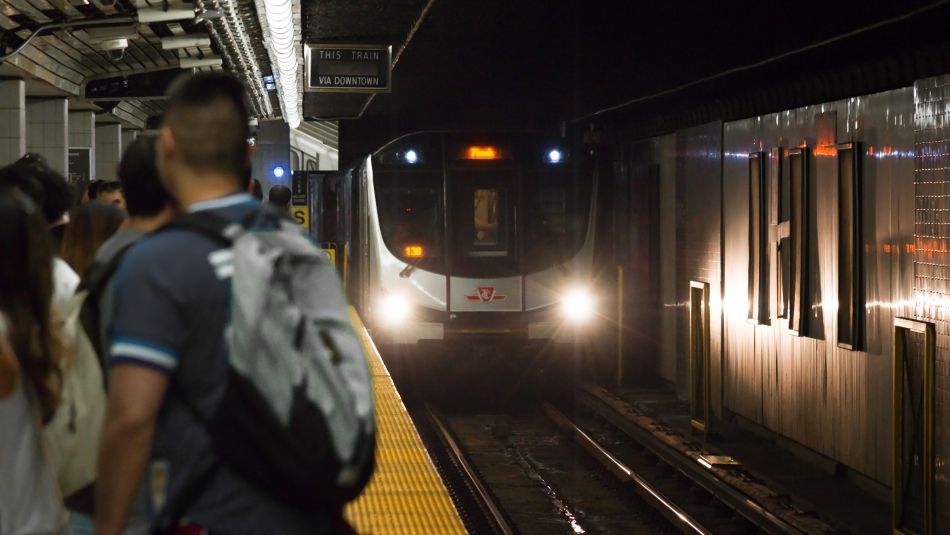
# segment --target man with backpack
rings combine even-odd
[[[120,531],[139,483],[144,478],[153,529],[166,532],[314,534],[340,530],[342,505],[362,489],[371,472],[374,441],[371,382],[359,342],[348,323],[345,299],[332,269],[301,234],[240,189],[248,163],[248,116],[243,87],[233,76],[217,73],[202,73],[178,81],[170,91],[158,146],[158,168],[163,184],[185,215],[137,244],[125,256],[114,277],[108,405],[100,448],[95,521],[97,534],[112,535]]]

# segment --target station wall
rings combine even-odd
[[[724,407],[737,414],[849,466],[885,484],[890,484],[892,460],[892,370],[893,320],[912,298],[914,214],[914,89],[908,88],[726,123],[723,128],[724,296]],[[789,148],[812,146],[811,185],[811,262],[807,270],[812,287],[807,298],[807,336],[797,336],[788,332],[788,320],[775,314],[757,326],[748,320],[749,292],[749,153]],[[863,220],[867,340],[864,351],[850,351],[837,344],[838,226],[838,173],[835,144],[853,141],[863,143]]]

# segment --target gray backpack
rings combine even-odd
[[[352,326],[348,304],[336,271],[322,252],[301,233],[299,227],[265,208],[240,225],[209,213],[188,214],[171,226],[195,230],[231,246],[234,258],[230,297],[230,321],[227,330],[229,381],[221,406],[210,419],[202,418],[221,461],[273,497],[304,510],[323,510],[329,505],[340,505],[358,496],[373,472],[375,451],[375,429],[373,391],[367,359],[360,340]]]

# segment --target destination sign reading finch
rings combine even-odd
[[[307,91],[322,92],[390,92],[391,56],[391,46],[365,45],[309,44],[304,46],[307,76],[306,85]]]

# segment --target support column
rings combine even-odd
[[[0,80],[0,124],[5,125],[0,130],[0,165],[5,165],[16,160],[26,152],[26,141],[25,84],[24,80],[8,79]]]
[[[37,100],[30,99],[26,101],[27,140],[27,151],[38,153],[44,157],[52,168],[65,175],[67,171],[68,123],[68,101],[64,98],[47,99]]]
[[[124,153],[125,149],[136,139],[139,132],[138,130],[128,129],[123,129],[122,132],[122,140],[121,138],[122,152]]]
[[[121,158],[122,144],[122,130],[121,125],[117,123],[111,124],[100,124],[96,126],[95,131],[95,165],[97,172],[97,178],[100,180],[117,180],[117,167]]]
[[[68,113],[68,138],[69,144],[68,159],[69,167],[68,171],[73,180],[87,182],[95,179],[95,114],[91,111],[77,111]]]
[[[270,188],[276,185],[285,185],[289,187],[292,170],[290,166],[290,132],[289,127],[283,120],[259,121],[256,145],[252,160],[252,177],[261,181],[266,200]],[[284,172],[283,176],[275,177],[274,170],[280,166]]]

